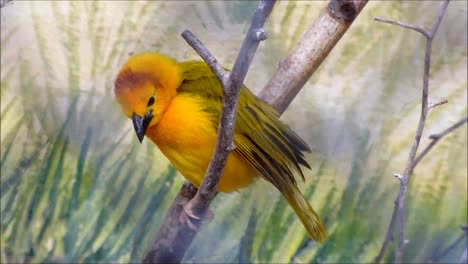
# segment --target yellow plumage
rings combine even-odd
[[[120,71],[115,82],[115,94],[125,114],[133,119],[136,131],[141,141],[145,135],[153,141],[181,174],[195,186],[199,186],[203,179],[216,143],[218,122],[222,104],[222,90],[217,80],[204,62],[191,61],[179,63],[172,59],[156,53],[146,53],[132,56]],[[303,151],[310,151],[307,145],[296,134],[280,121],[278,113],[268,105],[253,95],[246,87],[242,87],[240,97],[234,136],[235,150],[229,156],[218,188],[219,192],[231,192],[247,186],[259,175],[272,183],[284,196],[295,211],[313,239],[322,242],[326,236],[325,230],[314,210],[304,198],[297,187],[293,172],[299,173],[303,177],[300,165],[309,167],[303,156]]]

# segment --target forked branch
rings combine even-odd
[[[395,202],[395,208],[393,212],[389,228],[385,239],[379,254],[376,259],[376,262],[380,262],[385,252],[385,250],[392,236],[395,223],[398,218],[398,245],[396,250],[395,263],[401,263],[405,246],[409,241],[405,239],[405,203],[407,186],[411,176],[411,173],[415,165],[416,154],[419,146],[429,109],[428,99],[429,95],[429,78],[432,44],[434,38],[440,25],[450,0],[446,0],[442,5],[436,22],[431,31],[428,31],[419,26],[382,18],[374,18],[378,21],[400,26],[417,31],[426,37],[425,59],[424,68],[422,90],[422,99],[421,112],[416,134],[414,138],[410,152],[403,175],[395,174],[399,176],[400,184],[400,189]]]
[[[223,90],[222,110],[219,123],[217,143],[206,173],[204,179],[194,197],[192,196],[193,188],[187,184],[183,186],[172,207],[170,212],[186,213],[180,209],[181,202],[185,201],[184,210],[190,209],[192,214],[203,217],[208,209],[209,205],[216,195],[216,190],[229,154],[233,149],[233,132],[237,111],[238,99],[241,87],[260,41],[267,39],[263,27],[277,0],[260,0],[250,26],[231,72],[227,73],[215,58],[191,32],[184,30],[182,36],[199,54],[203,58],[220,82]],[[171,219],[166,218],[164,224],[158,232],[157,237],[144,259],[144,263],[180,262],[182,259],[196,232],[174,222],[174,214]],[[187,197],[193,197],[187,204]],[[178,221],[179,217],[175,217]]]
[[[263,29],[264,24],[271,12],[276,1],[268,0],[261,0],[255,13],[250,27],[247,33],[231,72],[226,72],[214,57],[190,31],[185,31],[181,34],[189,44],[203,59],[208,65],[218,79],[223,89],[223,94],[222,109],[218,129],[218,139],[207,171],[195,197],[189,203],[189,208],[197,215],[204,215],[210,203],[214,199],[219,182],[229,154],[234,148],[233,144],[234,126],[236,118],[238,102],[241,87],[259,44],[261,41],[266,39],[266,35]]]
[[[430,144],[415,158],[413,165],[413,167],[410,172],[411,173],[412,171],[417,165],[427,154],[441,139],[449,134],[466,123],[468,122],[468,117],[466,117],[456,123],[443,131],[439,133],[430,135],[428,138],[432,140]]]

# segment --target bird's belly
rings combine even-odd
[[[202,110],[201,104],[198,100],[189,97],[177,96],[168,107],[159,121],[155,126],[149,128],[146,135],[154,142],[177,170],[189,181],[197,187],[201,184],[213,152],[217,140],[216,130],[213,126],[209,115]],[[223,192],[230,192],[235,191],[250,184],[258,174],[254,168],[241,156],[235,152],[231,152],[228,157],[227,163],[217,190]]]

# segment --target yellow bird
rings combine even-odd
[[[115,81],[114,90],[117,99],[126,115],[131,118],[140,143],[145,135],[154,142],[177,170],[190,182],[197,187],[201,184],[216,144],[218,123],[222,107],[222,89],[218,81],[205,63],[201,61],[178,62],[171,58],[158,53],[144,53],[131,56],[119,72]],[[298,216],[312,238],[322,243],[326,237],[326,231],[317,214],[298,189],[294,173],[298,173],[304,178],[300,165],[310,168],[302,153],[311,151],[306,143],[286,125],[279,120],[279,114],[270,106],[255,96],[246,86],[241,88],[234,134],[235,149],[229,156],[218,187],[218,192],[233,192],[249,185],[259,176],[273,184],[285,197]]]

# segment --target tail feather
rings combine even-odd
[[[310,236],[316,241],[321,243],[325,240],[327,236],[325,228],[322,223],[318,215],[308,201],[304,197],[300,191],[297,187],[293,185],[291,189],[283,193],[289,204],[294,210],[306,229]]]

